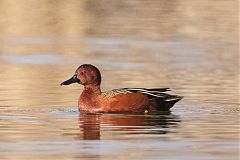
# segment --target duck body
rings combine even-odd
[[[73,77],[68,80],[60,84],[63,85],[68,85],[76,82],[84,85],[84,89],[79,98],[78,103],[78,107],[80,112],[93,113],[138,113],[162,111],[167,111],[177,102],[183,98],[183,97],[175,95],[171,95],[164,92],[170,91],[169,88],[153,88],[149,89],[143,88],[126,88],[116,89],[106,92],[101,92],[100,86],[101,80],[101,75],[99,70],[95,66],[88,64],[84,64],[79,67],[76,71]]]

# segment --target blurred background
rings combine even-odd
[[[33,152],[40,157],[51,158],[60,158],[79,157],[79,150],[72,148],[62,148],[62,142],[80,147],[91,146],[94,150],[85,150],[80,154],[91,155],[97,159],[102,156],[106,158],[116,158],[111,149],[120,149],[119,155],[121,159],[125,153],[141,144],[134,142],[138,137],[129,134],[128,129],[122,130],[120,124],[136,126],[150,125],[154,123],[161,132],[155,133],[146,131],[151,137],[143,135],[149,148],[139,147],[139,151],[147,158],[158,159],[160,154],[176,152],[176,145],[183,149],[177,152],[178,157],[171,157],[186,159],[185,154],[189,155],[191,160],[196,155],[209,159],[236,159],[238,154],[239,110],[239,5],[237,0],[128,0],[122,1],[112,0],[0,0],[0,136],[1,146],[8,146],[0,149],[0,156],[6,159],[19,159],[33,158],[30,153]],[[132,117],[134,124],[118,123],[119,119],[103,116],[102,121],[91,121],[93,117],[78,118],[77,100],[83,87],[76,84],[65,87],[60,87],[60,83],[72,76],[76,68],[82,63],[90,63],[97,66],[101,70],[103,79],[102,84],[103,91],[115,88],[132,87],[170,87],[173,94],[177,94],[185,97],[172,110],[173,115],[169,115],[163,119],[168,124],[156,123],[159,119],[149,120],[143,119],[139,121],[136,117]],[[103,150],[95,156],[99,148],[88,143],[81,144],[74,140],[85,139],[78,135],[89,133],[89,127],[81,127],[87,119],[86,124],[92,123],[102,125],[103,131],[94,132],[95,139],[121,140],[117,142],[103,144],[109,151]],[[125,148],[116,148],[111,146],[117,146],[127,139],[132,139],[134,144],[130,144]],[[42,146],[55,148],[46,154],[38,147]],[[158,142],[158,135],[163,133],[168,135],[162,136],[166,142]],[[121,128],[117,131],[110,130],[114,126]],[[25,150],[18,149],[23,146],[28,146]],[[43,132],[49,133],[49,135],[38,135]],[[140,157],[134,154],[131,159]],[[192,154],[188,153],[189,149],[193,149]],[[9,139],[15,143],[9,144]],[[49,143],[53,141],[61,144]],[[162,145],[167,148],[161,150]],[[94,117],[95,120],[102,117]],[[37,140],[47,142],[40,143]],[[199,148],[203,149],[200,153]],[[59,129],[52,130],[55,127]]]
[[[180,92],[191,92],[190,96],[196,95],[195,99],[202,95],[209,94],[226,93],[219,100],[230,99],[236,102],[238,98],[238,38],[238,2],[234,0],[220,0],[216,1],[212,0],[195,1],[187,0],[157,0],[145,1],[133,0],[123,1],[101,0],[43,0],[39,1],[29,0],[16,1],[12,0],[0,0],[0,67],[2,95],[1,100],[14,98],[14,102],[5,100],[6,104],[14,104],[33,105],[37,99],[27,98],[16,98],[25,95],[38,97],[41,103],[45,103],[42,98],[51,91],[57,101],[66,97],[65,93],[61,98],[58,92],[63,93],[65,89],[58,87],[59,83],[70,76],[79,65],[85,63],[91,63],[99,67],[103,74],[103,85],[106,90],[112,87],[165,87],[178,88]],[[43,95],[35,94],[39,91]],[[235,93],[229,96],[228,92]],[[211,84],[215,86],[204,87]],[[210,100],[208,96],[204,99]]]

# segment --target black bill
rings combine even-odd
[[[67,80],[61,83],[60,85],[68,85],[74,83],[81,83],[79,79],[78,79],[76,75],[74,75],[74,76]]]

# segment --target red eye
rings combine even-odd
[[[85,75],[87,73],[85,71],[81,71],[80,74],[81,75]]]

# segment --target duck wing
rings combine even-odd
[[[110,91],[104,92],[101,94],[104,96],[114,96],[122,94],[133,93],[139,93],[146,94],[149,98],[158,96],[162,96],[164,95],[160,95],[164,92],[170,91],[170,89],[168,88],[152,88],[148,89],[144,88],[121,88],[119,89],[114,89]]]
[[[170,91],[170,89],[168,88],[149,88],[151,89],[144,88],[121,88],[119,89],[114,89],[110,91],[102,93],[103,96],[111,96],[111,97],[123,94],[132,93],[141,93],[146,95],[153,106],[156,110],[163,111],[167,111],[177,102],[183,98],[182,96],[168,94],[164,92]]]

